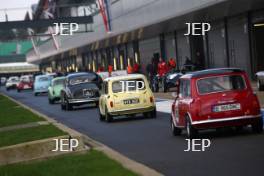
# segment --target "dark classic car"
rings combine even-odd
[[[96,74],[92,73],[73,73],[75,74],[70,74],[66,77],[65,82],[63,88],[61,92],[61,109],[64,110],[72,110],[74,106],[78,106],[86,104],[95,104],[97,108],[100,95],[98,86],[98,82]]]

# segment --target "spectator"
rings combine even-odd
[[[128,74],[132,74],[133,72],[133,68],[129,63],[127,67],[127,72]]]
[[[158,75],[161,77],[165,76],[165,74],[166,74],[168,70],[166,62],[161,58],[159,59],[158,68]]]
[[[133,72],[135,73],[139,73],[140,71],[140,67],[138,63],[135,63],[133,67]]]
[[[108,67],[109,78],[110,77],[111,77],[113,70],[113,66],[110,64]]]
[[[176,61],[172,58],[170,58],[168,63],[169,69],[170,70],[177,68],[176,67]]]

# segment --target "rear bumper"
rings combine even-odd
[[[89,98],[87,99],[68,99],[69,103],[75,105],[79,105],[93,103],[98,103],[99,102],[99,98]]]
[[[156,107],[154,106],[148,106],[150,107],[139,108],[125,109],[114,111],[109,112],[110,115],[118,116],[119,115],[125,115],[136,114],[148,112],[155,110]]]
[[[220,127],[235,126],[248,125],[257,122],[261,117],[262,119],[262,114],[257,115],[243,116],[242,116],[226,118],[216,119],[211,119],[199,121],[193,121],[192,124],[194,127],[199,128],[216,128]]]

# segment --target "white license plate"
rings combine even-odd
[[[84,91],[84,96],[91,97],[89,96],[93,96],[93,92],[89,91]]]
[[[128,99],[123,101],[125,105],[134,104],[138,104],[139,103],[139,99]]]
[[[224,105],[214,106],[213,109],[214,112],[223,112],[227,111],[240,110],[241,109],[241,105],[238,103],[236,104],[230,104]]]
[[[29,89],[30,87],[28,85],[24,85],[24,89]]]

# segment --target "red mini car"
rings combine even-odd
[[[221,69],[212,69],[190,73],[183,76],[179,79],[178,91],[175,95],[175,100],[172,105],[171,118],[171,124],[173,135],[180,135],[183,129],[186,129],[188,138],[192,138],[196,137],[198,130],[205,129],[214,129],[224,127],[239,127],[251,125],[254,132],[261,133],[263,130],[263,121],[261,113],[260,106],[257,96],[253,92],[250,82],[245,71],[238,69],[225,68]]]
[[[29,89],[33,89],[33,77],[30,75],[24,75],[26,76],[21,76],[20,81],[17,87],[17,91],[20,92],[20,91]]]

